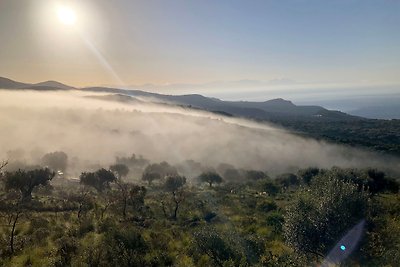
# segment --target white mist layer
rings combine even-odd
[[[206,166],[216,166],[220,163],[229,163],[238,168],[263,170],[273,174],[311,166],[327,168],[334,166],[345,167],[376,167],[391,171],[400,167],[394,158],[382,158],[377,154],[300,137],[270,125],[258,123],[247,120],[224,117],[210,113],[152,103],[136,104],[126,104],[83,97],[94,93],[70,92],[44,92],[0,90],[0,160],[11,156],[9,151],[21,150],[20,160],[34,163],[47,152],[63,151],[68,154],[70,163],[74,163],[76,173],[96,164],[106,166],[114,162],[117,155],[142,155],[153,162],[167,161],[174,164],[189,159],[197,161]]]

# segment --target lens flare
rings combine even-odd
[[[332,249],[324,260],[324,261],[321,265],[321,267],[337,266],[349,256],[356,249],[364,231],[365,220],[363,219],[356,225],[345,234],[342,238]]]

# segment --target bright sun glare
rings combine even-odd
[[[62,6],[63,7],[59,7],[57,11],[58,19],[59,17],[60,22],[66,25],[74,25],[76,21],[76,15],[73,9],[72,9],[68,7]]]

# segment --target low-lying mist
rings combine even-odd
[[[73,92],[45,92],[0,90],[0,160],[20,161],[29,164],[37,164],[44,154],[55,151],[64,151],[68,156],[69,161],[68,172],[72,175],[77,175],[82,171],[99,166],[108,166],[115,162],[116,156],[128,156],[134,153],[155,162],[166,161],[174,165],[189,159],[199,162],[204,166],[215,167],[221,163],[228,163],[238,168],[264,170],[271,174],[287,172],[311,166],[315,167],[328,168],[333,166],[362,168],[367,167],[374,167],[393,172],[399,169],[399,164],[396,159],[356,149],[304,138],[267,124],[258,123],[247,120],[220,116],[215,114],[168,105],[140,102],[124,103],[88,98],[95,93]]]

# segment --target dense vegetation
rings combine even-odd
[[[333,142],[340,143],[352,146],[361,147],[377,151],[391,153],[389,154],[400,155],[400,120],[376,120],[370,119],[348,120],[334,120],[330,121],[322,120],[292,120],[284,119],[282,120],[273,120],[272,122],[314,138],[321,139]]]
[[[92,172],[83,172],[78,180],[71,180],[58,170],[53,171],[47,168],[26,166],[24,170],[9,170],[2,168],[0,193],[0,265],[9,266],[300,266],[320,264],[342,236],[361,220],[367,220],[360,244],[354,244],[357,249],[343,262],[347,266],[395,266],[400,260],[400,199],[398,182],[377,170],[362,170],[333,168],[329,170],[309,168],[271,178],[265,172],[253,170],[238,170],[224,163],[215,169],[207,168],[194,177],[188,178],[182,175],[182,170],[165,162],[151,164],[142,158],[133,157],[129,158],[117,158],[115,165]],[[135,177],[128,167],[142,169],[142,177]],[[63,161],[64,157],[59,152],[56,162]],[[191,160],[189,165],[200,167]]]

